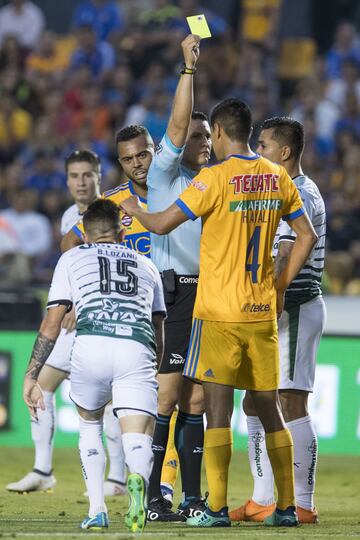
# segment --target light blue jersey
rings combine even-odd
[[[163,211],[175,202],[179,196],[189,185],[197,172],[184,167],[181,163],[184,147],[179,148],[174,145],[166,133],[161,141],[148,172],[147,184],[148,188],[148,211],[153,212]],[[197,275],[199,271],[199,258],[201,227],[201,219],[194,221],[189,220],[181,225],[169,234],[161,236],[151,233],[151,258],[159,271],[174,269],[177,274],[190,275]]]

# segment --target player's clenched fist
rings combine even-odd
[[[183,50],[184,60],[185,66],[189,68],[194,68],[199,56],[199,51],[200,37],[194,34],[190,34],[182,41],[181,45]]]
[[[134,216],[139,209],[141,209],[141,205],[138,197],[134,195],[133,195],[121,202],[120,207],[123,212],[131,216]]]

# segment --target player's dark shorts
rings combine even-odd
[[[184,275],[177,275],[171,270],[162,273],[162,278],[164,289],[165,300],[167,309],[167,318],[165,322],[165,341],[164,354],[159,373],[169,373],[182,372],[185,362],[190,339],[192,324],[192,317],[196,294],[198,280],[198,276]]]

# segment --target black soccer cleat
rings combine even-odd
[[[207,493],[205,498],[202,497],[196,498],[195,497],[186,499],[181,503],[179,505],[176,512],[180,515],[185,516],[186,519],[195,517],[199,517],[206,509],[206,505]]]
[[[148,512],[147,516],[148,522],[158,521],[165,522],[176,522],[180,523],[186,521],[186,517],[180,514],[175,513],[170,509],[168,504],[163,497],[159,497],[151,500],[148,506]]]

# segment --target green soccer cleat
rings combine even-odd
[[[146,524],[146,518],[147,512],[145,500],[146,496],[145,482],[142,476],[136,473],[133,473],[128,476],[127,486],[129,497],[129,505],[128,510],[125,516],[125,524],[130,533],[140,533],[143,531]]]
[[[97,516],[90,518],[92,517],[87,516],[83,521],[80,526],[81,529],[88,530],[97,531],[101,531],[108,528],[108,517],[106,513],[105,512],[101,512],[96,515]]]
[[[214,512],[210,510],[208,505],[203,512],[198,516],[187,518],[186,525],[194,527],[231,527],[231,522],[228,513],[228,507],[223,507],[220,511]]]
[[[285,510],[281,510],[277,508],[275,510],[272,514],[264,519],[264,526],[283,527],[294,527],[299,525],[298,516],[297,518],[296,510],[294,506],[290,506]]]

